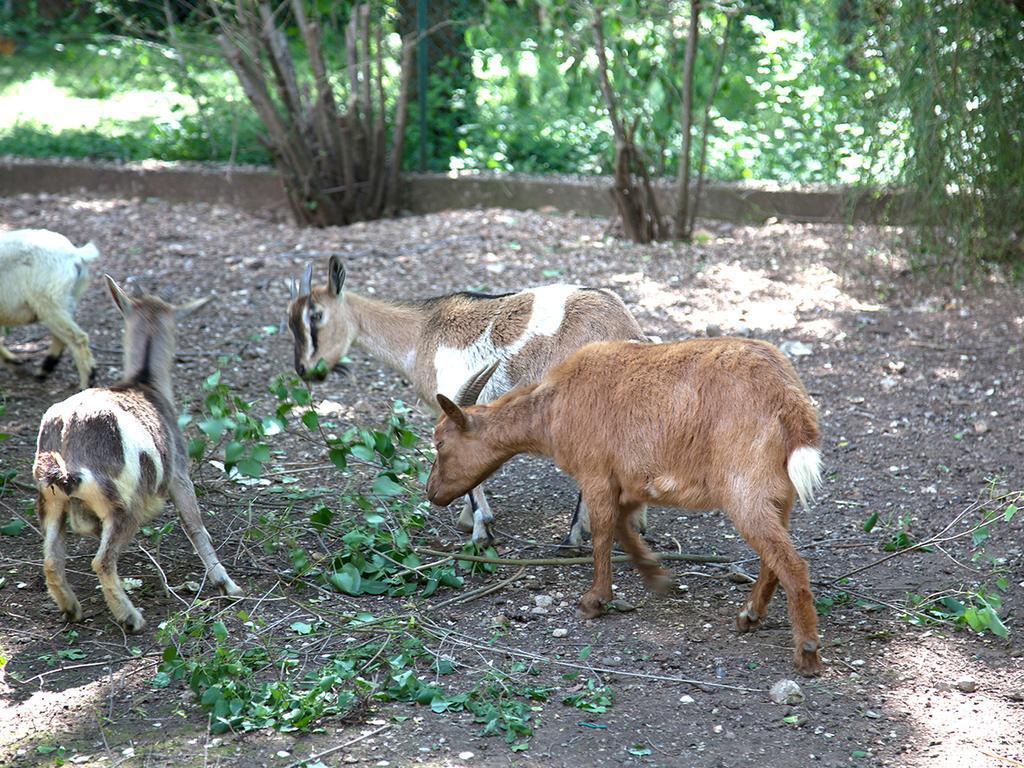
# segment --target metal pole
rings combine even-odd
[[[427,18],[428,4],[427,0],[418,0],[417,7],[417,30],[418,34],[417,53],[418,98],[419,126],[419,170],[425,173],[427,166],[427,99],[428,77],[427,34]]]

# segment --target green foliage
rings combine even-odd
[[[611,689],[590,677],[584,685],[579,685],[577,690],[562,699],[562,703],[590,713],[603,714],[611,708],[614,702],[614,696]],[[575,679],[577,675],[567,675],[567,679]]]
[[[886,62],[891,79],[884,104],[888,120],[899,127],[904,155],[896,181],[914,192],[902,211],[918,226],[913,229],[919,267],[940,267],[960,280],[978,258],[1011,260],[1024,265],[1019,226],[1024,214],[1024,136],[1020,129],[1024,105],[1024,15],[1015,4],[976,0],[933,2],[902,0],[875,30],[875,45]]]

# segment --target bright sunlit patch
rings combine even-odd
[[[10,128],[19,123],[28,123],[47,127],[55,131],[66,130],[89,130],[111,121],[177,121],[183,113],[194,113],[196,109],[193,99],[168,91],[129,90],[116,93],[102,99],[82,98],[74,97],[68,90],[55,85],[50,74],[36,74],[32,78],[12,85],[0,92],[0,129]]]
[[[1021,686],[1023,675],[1008,668],[1003,675],[964,652],[963,644],[943,637],[931,637],[917,641],[892,661],[902,674],[901,682],[885,689],[884,697],[887,707],[905,717],[914,731],[914,765],[926,765],[930,768],[959,768],[966,766],[1020,765],[1024,757],[1024,712],[1006,699],[1007,687]],[[978,691],[965,694],[956,688],[957,679],[966,675],[978,680]]]

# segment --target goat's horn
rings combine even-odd
[[[300,288],[303,294],[311,294],[311,284],[313,271],[313,267],[312,263],[307,263],[302,279]]]
[[[297,298],[299,293],[298,288],[298,281],[293,278],[288,280],[288,286],[290,297],[293,300]]]
[[[461,407],[475,405],[482,391],[499,366],[501,361],[499,359],[486,368],[479,371],[467,381],[459,391],[454,402]]]

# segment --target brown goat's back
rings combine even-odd
[[[558,435],[555,460],[574,476],[590,474],[596,466],[616,480],[627,497],[701,509],[726,505],[733,490],[740,495],[750,483],[769,489],[771,497],[783,499],[793,490],[786,472],[787,459],[798,448],[816,446],[820,440],[816,411],[790,362],[771,343],[720,337],[661,344],[602,342],[589,345],[551,372],[542,386],[549,389],[551,432]]]

